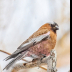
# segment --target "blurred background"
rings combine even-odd
[[[60,30],[58,32],[57,44],[55,48],[57,52],[57,64],[58,72],[68,72],[70,68],[70,0],[0,0],[0,50],[2,50],[6,51],[10,53],[13,53],[21,43],[25,40],[42,25],[45,23],[49,22],[54,21],[59,24]],[[4,66],[5,66],[5,62],[3,62],[3,60],[7,55],[3,53],[0,52],[0,72],[1,72]],[[45,70],[36,68],[32,68],[34,69],[25,70],[25,71],[26,72],[46,72]],[[20,72],[24,72],[24,71],[18,71]]]

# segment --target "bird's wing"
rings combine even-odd
[[[38,37],[44,35],[42,34],[46,34],[48,31],[49,35],[48,33],[49,36],[50,32],[48,29],[41,29],[43,30],[39,30],[35,32],[26,40],[16,49],[20,49],[23,45],[28,43]]]
[[[5,59],[6,61],[10,59],[15,57],[22,52],[27,51],[25,50],[29,50],[27,49],[35,45],[43,40],[48,38],[50,34],[50,32],[47,33],[49,34],[44,34],[36,37],[32,39],[28,40],[28,42],[21,44],[19,48],[18,46],[18,48],[13,54],[9,56]]]
[[[25,43],[24,43],[19,47],[18,48],[13,54],[15,54],[19,53],[23,51],[25,51],[29,48],[37,44],[43,40],[48,38],[50,34],[50,32],[47,33],[49,34],[45,34],[41,35],[27,41],[29,42]]]

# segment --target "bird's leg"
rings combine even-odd
[[[33,56],[34,60],[33,58],[32,62],[38,61],[37,62],[39,69],[42,62],[42,60],[47,56],[43,54],[40,54],[40,57],[36,56],[37,57]]]
[[[40,67],[42,60],[41,58],[36,58],[32,60],[32,62],[36,62],[37,60],[37,64],[39,68],[40,68]]]
[[[41,57],[38,64],[38,67],[40,67],[40,63],[41,64],[43,59],[47,57],[45,56],[47,55],[41,54]]]
[[[41,58],[33,56],[33,55],[30,56],[34,59],[32,61],[33,63],[37,61],[38,66],[40,69],[41,59]]]
[[[36,56],[36,57],[32,55],[30,56],[34,59],[32,61],[33,63],[37,61],[38,67],[40,67],[41,62],[42,58]]]
[[[39,57],[35,55],[31,55],[32,59],[33,58],[32,62],[38,61],[39,59]]]
[[[41,54],[42,55],[38,62],[38,65],[39,69],[42,62],[43,59],[47,57],[45,56],[47,55]]]
[[[44,60],[42,59],[46,57],[46,55],[42,54],[41,54],[42,56],[41,60]]]

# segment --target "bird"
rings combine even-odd
[[[9,56],[4,59],[6,61],[10,59],[12,59],[4,69],[8,70],[14,63],[26,57],[33,56],[31,57],[37,56],[34,58],[41,58],[45,57],[49,55],[51,50],[55,48],[56,43],[57,39],[57,30],[59,30],[59,27],[57,23],[55,22],[51,23],[46,23],[43,25],[35,32],[26,40],[19,46],[15,52],[14,52]]]

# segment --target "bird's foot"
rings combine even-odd
[[[41,60],[46,57],[46,55],[42,54],[41,53],[42,57]]]
[[[36,58],[31,61],[33,62],[37,62],[38,66],[39,69],[40,67],[40,65],[42,61],[42,58]]]
[[[43,54],[42,53],[40,58],[38,57],[39,58],[34,58],[36,56],[32,56],[34,59],[33,58],[32,62],[37,62],[38,66],[39,69],[40,67],[40,66],[42,62],[42,60],[47,56]]]

